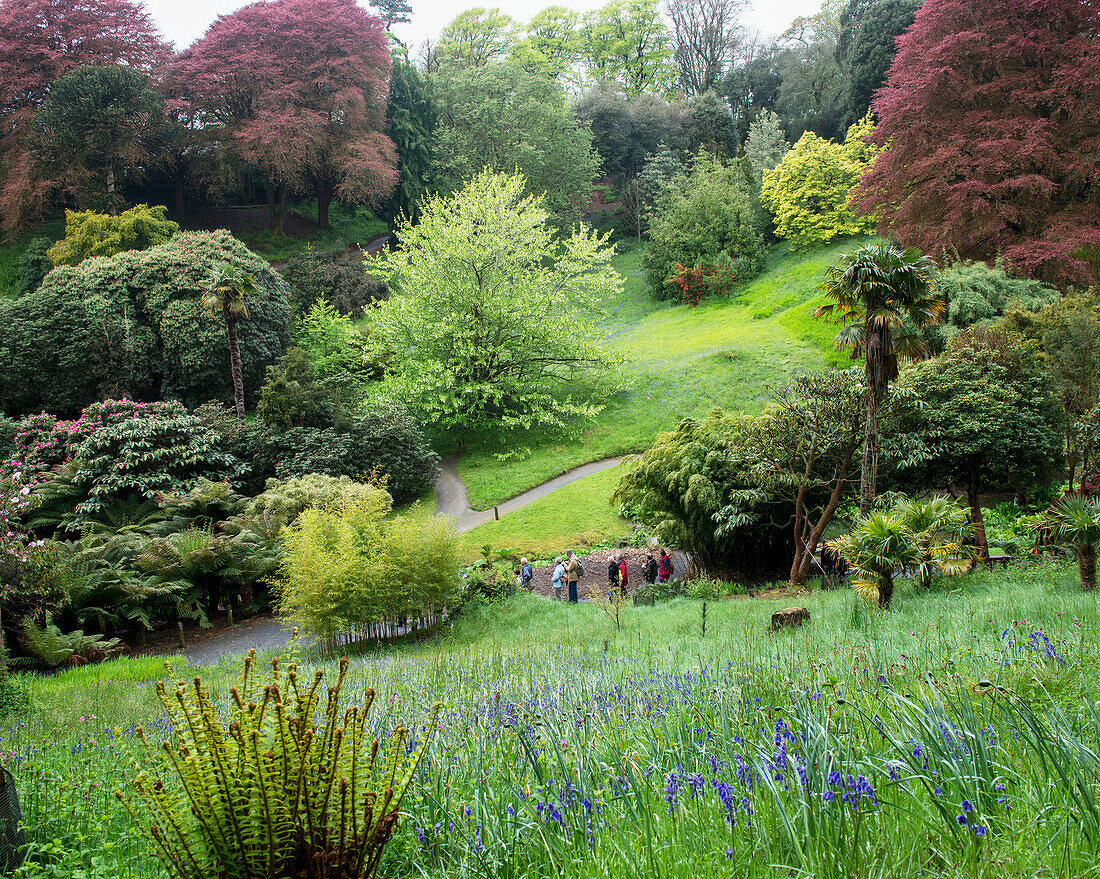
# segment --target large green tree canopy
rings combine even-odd
[[[394,294],[375,311],[371,330],[384,353],[395,393],[432,421],[444,427],[562,425],[569,419],[594,414],[598,409],[578,387],[584,377],[613,363],[590,313],[598,300],[619,291],[622,280],[610,264],[611,251],[600,237],[582,229],[562,238],[551,229],[542,198],[527,195],[524,177],[482,172],[451,197],[433,197],[422,205],[419,225],[403,222],[397,229],[398,249],[379,258],[373,268],[390,279]]]
[[[289,341],[288,308],[285,284],[265,261],[224,231],[181,234],[154,248],[85,260],[77,266],[61,266],[50,273],[36,292],[0,306],[0,404],[9,414],[45,410],[67,416],[104,397],[147,399],[175,396],[190,404],[232,397],[225,323],[212,320],[200,301],[213,266],[229,262],[252,274],[258,286],[249,303],[249,317],[240,322],[239,337],[246,393],[254,397],[262,383],[267,365],[277,362]]]
[[[563,88],[556,82],[509,63],[497,63],[457,70],[443,69],[433,77],[441,105],[435,159],[440,191],[458,189],[464,181],[485,168],[506,173],[518,171],[524,175],[531,193],[546,193],[547,207],[562,218],[576,218],[591,195],[591,181],[599,174],[600,158],[593,148],[590,129],[575,119]]]

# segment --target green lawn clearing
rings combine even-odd
[[[580,551],[622,536],[629,531],[630,526],[609,503],[609,498],[619,478],[620,470],[612,468],[576,481],[521,509],[473,529],[462,536],[463,561],[471,562],[479,558],[482,545],[489,544],[496,549],[514,548],[518,554],[534,558],[546,558],[563,554],[569,547]]]
[[[606,304],[606,323],[614,346],[623,353],[628,388],[613,396],[596,422],[567,437],[531,433],[512,437],[469,437],[458,469],[468,488],[471,506],[482,510],[583,463],[645,449],[659,432],[671,429],[684,417],[698,416],[715,406],[756,413],[763,407],[767,385],[780,382],[793,373],[846,362],[831,346],[837,327],[811,319],[813,307],[821,301],[818,289],[825,268],[854,243],[849,239],[806,253],[794,253],[784,246],[774,252],[765,272],[729,301],[708,302],[694,308],[653,301],[642,277],[640,247],[615,258],[626,283],[621,297]],[[529,454],[501,460],[501,455],[519,444],[529,444]]]

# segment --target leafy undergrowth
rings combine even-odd
[[[626,360],[623,369],[629,387],[613,396],[595,423],[566,436],[529,432],[511,437],[467,437],[458,470],[467,485],[472,507],[482,510],[583,463],[645,449],[659,432],[672,429],[682,418],[701,415],[715,405],[751,413],[762,409],[767,385],[781,382],[792,373],[845,362],[831,345],[837,327],[812,320],[812,311],[819,298],[818,288],[825,268],[853,243],[849,240],[798,255],[782,247],[772,256],[764,273],[729,301],[706,302],[695,308],[655,302],[644,285],[639,247],[615,258],[626,285],[619,299],[606,303],[605,325]],[[520,445],[529,448],[529,454],[501,460],[500,455]]]
[[[405,804],[406,816],[391,846],[381,875],[510,879],[551,875],[577,877],[694,876],[1029,876],[1049,873],[1055,847],[1061,876],[1091,874],[1100,850],[1100,720],[1093,709],[1100,651],[1096,596],[1080,592],[1073,568],[1032,565],[948,580],[921,594],[902,583],[892,610],[881,614],[846,591],[808,593],[799,599],[813,614],[806,627],[772,634],[766,624],[777,603],[753,598],[707,602],[707,634],[701,633],[702,603],[685,599],[625,610],[620,631],[593,605],[569,606],[524,593],[497,605],[472,605],[432,640],[398,650],[368,651],[352,660],[347,688],[376,688],[375,734],[421,717],[438,697],[447,707]],[[131,739],[137,723],[159,738],[168,734],[148,683],[137,683],[152,670],[148,661],[121,660],[48,678],[22,678],[34,707],[2,724],[4,762],[17,775],[33,860],[23,876],[158,877],[157,859],[122,814],[111,792],[133,775]],[[217,701],[227,700],[236,676],[225,663],[202,674]]]

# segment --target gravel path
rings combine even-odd
[[[470,508],[467,489],[457,472],[458,455],[449,455],[441,460],[441,474],[436,483],[437,501],[436,513],[452,518],[460,534],[494,519],[494,509],[479,511]],[[536,501],[565,486],[585,477],[614,467],[621,463],[622,458],[616,457],[589,463],[575,468],[497,505],[501,516],[514,512]]]
[[[188,635],[186,647],[181,651],[175,647],[174,637],[155,646],[149,651],[160,654],[184,653],[191,663],[198,665],[217,664],[223,657],[241,655],[254,648],[259,651],[280,649],[291,636],[291,627],[284,620],[270,615],[259,615],[232,627],[222,626]],[[457,455],[442,458],[440,476],[436,482],[437,504],[436,512],[452,519],[461,534],[494,519],[494,510],[476,511],[470,508],[467,489],[457,472]],[[575,468],[498,505],[501,516],[520,509],[575,481],[618,465],[622,459],[617,457],[594,462]],[[581,582],[580,596],[585,597],[589,586],[602,585],[606,580],[608,559],[615,551],[601,551],[581,559],[587,573]],[[641,569],[645,554],[644,550],[626,549],[631,586],[643,582]],[[552,565],[535,569],[535,589],[545,595],[550,596]],[[687,561],[683,554],[673,553],[674,573],[678,577],[687,571]]]
[[[184,654],[191,664],[201,666],[217,664],[223,657],[244,655],[254,647],[257,651],[280,650],[292,636],[292,627],[280,618],[264,613],[243,621],[231,627],[221,620],[213,628],[206,630],[188,630],[185,637],[186,646],[182,650],[176,647],[175,632],[167,632],[154,644],[150,645],[148,652],[160,655]]]

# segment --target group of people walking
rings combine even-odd
[[[556,600],[563,600],[564,593],[569,603],[578,603],[578,585],[585,573],[582,563],[573,550],[569,550],[565,557],[556,557],[551,577],[551,584]],[[661,550],[659,562],[653,552],[649,552],[643,564],[642,574],[646,585],[671,580],[673,568],[671,558],[667,550]],[[608,590],[617,589],[623,597],[629,593],[629,572],[625,554],[620,553],[610,558],[608,566]],[[519,585],[529,590],[533,588],[534,571],[527,558],[523,558],[517,576]]]

